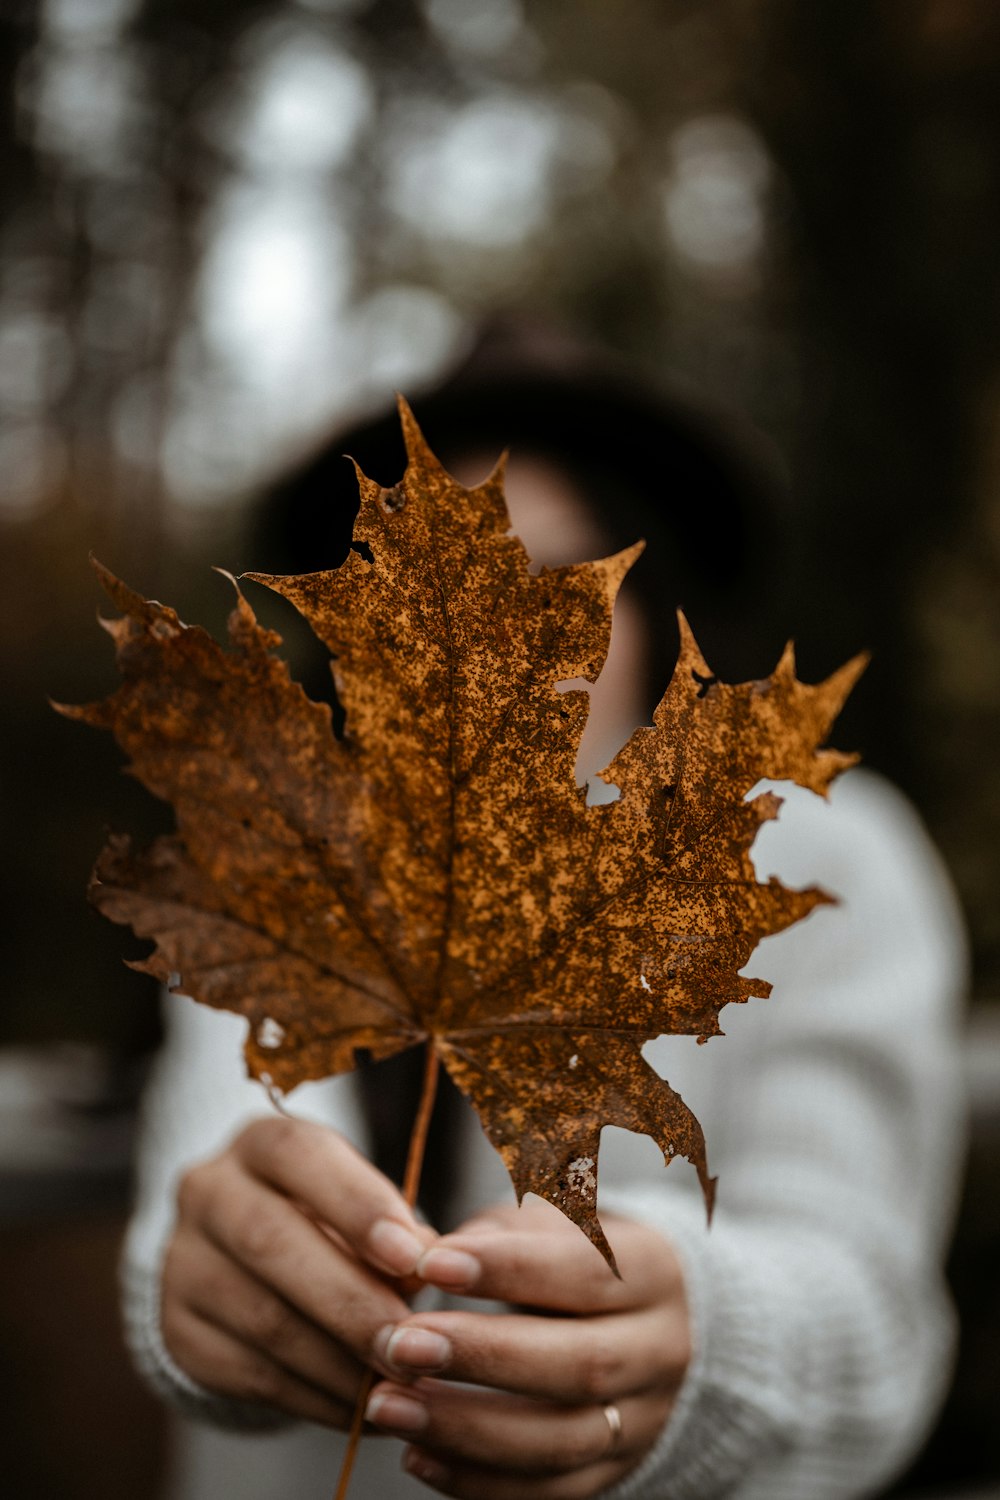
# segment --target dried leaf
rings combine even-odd
[[[354,550],[339,570],[295,577],[249,575],[290,599],[333,653],[336,687],[347,714],[345,738],[334,738],[329,707],[311,701],[292,679],[242,594],[230,618],[230,651],[159,603],[144,600],[97,566],[121,617],[109,624],[124,682],[107,701],[64,711],[113,732],[129,756],[131,773],[176,809],[177,832],[142,852],[113,837],[97,863],[91,896],[102,912],[156,943],[144,969],[204,1003],[247,1015],[249,1073],[281,1089],[352,1068],[359,1047],[380,1058],[427,1040],[475,1106],[520,1195],[530,1190],[558,1205],[614,1263],[595,1213],[599,1132],[608,1123],[651,1135],[669,1160],[680,1154],[694,1163],[710,1208],[713,1191],[701,1128],[683,1101],[642,1059],[642,1044],[663,1033],[717,1035],[722,1006],[769,993],[768,983],[739,974],[760,939],[802,918],[828,896],[756,881],[748,852],[758,829],[780,806],[769,792],[744,800],[760,778],[791,779],[820,793],[855,758],[819,748],[864,662],[859,657],[818,687],[797,682],[790,648],[770,679],[728,687],[714,679],[683,619],[679,662],[651,726],[637,731],[602,775],[621,789],[619,801],[589,808],[573,776],[588,694],[555,688],[567,678],[595,680],[606,653],[615,593],[639,546],[601,561],[530,574],[522,543],[509,533],[500,469],[481,487],[465,491],[438,464],[403,405],[409,464],[401,484],[387,491],[363,476]]]

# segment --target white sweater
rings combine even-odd
[[[652,1141],[609,1127],[601,1139],[601,1204],[654,1225],[674,1242],[684,1264],[696,1352],[678,1402],[656,1448],[607,1500],[836,1500],[877,1494],[918,1448],[948,1383],[953,1342],[952,1318],[940,1275],[961,1167],[962,1115],[956,1043],[966,971],[962,929],[947,879],[914,814],[899,794],[867,772],[852,772],[836,785],[829,803],[789,786],[780,820],[763,828],[753,852],[760,877],[776,872],[790,885],[822,884],[842,900],[759,947],[747,971],[774,981],[774,995],[723,1011],[724,1038],[663,1037],[645,1053],[694,1110],[705,1128],[711,1168],[720,1176],[716,1217],[709,1231],[693,1172],[680,1160],[667,1172]],[[215,1399],[185,1378],[167,1356],[158,1332],[158,1271],[171,1229],[175,1180],[188,1165],[217,1151],[245,1120],[270,1108],[241,1071],[242,1020],[175,998],[170,1001],[170,1033],[147,1103],[137,1206],[125,1254],[126,1317],[135,1358],[157,1388],[202,1422],[183,1422],[171,1500],[266,1499],[327,1500],[340,1463],[341,1435],[305,1426],[280,1427],[257,1411]],[[470,1116],[455,1221],[477,1204],[511,1195],[504,1168]],[[399,1470],[400,1446],[392,1439],[366,1440],[351,1492],[384,1500],[429,1494]],[[296,1090],[289,1107],[364,1140],[349,1078]]]

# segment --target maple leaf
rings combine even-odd
[[[666,1032],[712,1037],[725,1004],[768,995],[769,984],[740,974],[757,944],[831,898],[756,880],[749,852],[758,829],[781,805],[772,793],[746,796],[761,778],[791,779],[819,793],[856,757],[819,749],[865,661],[859,657],[817,687],[797,682],[790,647],[769,679],[732,686],[715,680],[682,617],[680,659],[650,727],[639,728],[601,776],[621,789],[618,801],[589,806],[573,775],[588,695],[555,684],[597,676],[606,654],[615,592],[642,544],[607,559],[532,573],[522,543],[510,533],[500,466],[484,484],[468,491],[445,473],[401,402],[409,462],[402,482],[387,491],[362,475],[354,548],[340,569],[300,576],[247,575],[290,599],[330,651],[346,732],[335,738],[329,706],[310,700],[275,653],[280,637],[262,628],[238,586],[228,649],[95,566],[121,617],[106,624],[124,681],[106,701],[62,711],[115,733],[137,778],[175,808],[177,831],[141,852],[114,836],[96,865],[91,897],[102,912],[156,944],[141,968],[204,1003],[247,1015],[246,1063],[252,1075],[281,1090],[352,1068],[359,1048],[378,1058],[426,1042],[474,1105],[520,1196],[528,1189],[559,1206],[615,1264],[596,1216],[598,1141],[605,1123],[651,1135],[668,1161],[681,1154],[696,1167],[710,1209],[713,1191],[699,1122],[641,1055],[643,1043]]]

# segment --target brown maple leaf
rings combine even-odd
[[[666,1032],[713,1036],[726,1003],[769,994],[769,984],[740,975],[759,940],[788,926],[830,898],[756,880],[749,851],[758,829],[781,805],[769,791],[745,800],[760,778],[791,779],[820,793],[855,757],[818,749],[864,663],[859,657],[818,687],[797,682],[790,648],[769,679],[728,687],[712,677],[683,618],[678,666],[650,727],[638,729],[602,775],[622,792],[612,804],[589,806],[573,774],[588,694],[556,689],[566,678],[596,679],[606,652],[615,593],[639,546],[605,560],[532,573],[521,541],[509,534],[500,467],[482,486],[466,491],[440,467],[403,404],[409,463],[402,482],[387,491],[363,476],[354,550],[340,569],[298,577],[248,576],[289,598],[332,653],[336,689],[347,714],[344,738],[334,738],[329,707],[309,700],[274,652],[280,638],[258,626],[249,603],[238,593],[228,651],[163,605],[144,600],[97,566],[121,618],[108,623],[124,682],[107,701],[63,711],[114,733],[128,755],[130,772],[175,808],[177,832],[141,852],[113,837],[97,862],[91,896],[103,913],[156,943],[145,970],[202,1002],[247,1015],[249,1073],[280,1089],[352,1068],[358,1048],[380,1057],[426,1042],[472,1102],[521,1195],[529,1190],[553,1202],[614,1262],[595,1213],[599,1132],[606,1123],[651,1135],[669,1160],[681,1154],[695,1165],[710,1208],[713,1190],[699,1122],[641,1056],[643,1043]]]

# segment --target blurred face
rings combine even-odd
[[[601,557],[610,550],[599,523],[571,483],[555,463],[536,455],[513,455],[508,462],[506,492],[513,532],[522,540],[535,571]],[[590,778],[609,761],[641,719],[641,685],[645,678],[646,630],[638,603],[628,594],[627,582],[615,606],[610,646],[604,668],[593,686],[576,678],[572,686],[587,687],[590,694],[590,710],[578,757],[577,772],[579,782]],[[469,486],[481,483],[492,467],[492,459],[473,454],[448,467],[461,484]]]

